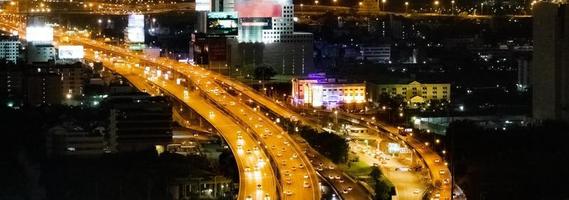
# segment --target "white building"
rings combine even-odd
[[[349,104],[354,103],[358,104],[366,102],[366,83],[341,83],[336,79],[328,79],[324,78],[322,79],[292,79],[292,87],[293,103],[297,105],[309,105],[315,107],[325,106],[328,109],[336,107],[343,104]]]
[[[19,52],[21,44],[17,36],[11,36],[9,37],[4,37],[0,38],[0,59],[5,59],[10,62],[14,63],[18,63],[17,62],[19,56]]]
[[[254,57],[258,57],[262,58],[262,63],[271,66],[280,74],[293,75],[305,75],[312,71],[314,66],[313,59],[313,37],[312,33],[308,33],[294,32],[294,4],[290,1],[262,0],[257,2],[249,1],[236,1],[236,8],[239,18],[238,43],[260,43],[265,44],[261,52],[254,52]],[[232,55],[244,55],[243,51],[247,51],[246,46],[242,48],[232,49]],[[240,60],[250,58],[237,58],[237,61],[232,60],[233,64],[241,64]]]
[[[389,63],[391,59],[391,47],[388,45],[381,45],[379,46],[365,46],[360,48],[361,58],[363,60],[371,61],[375,63]]]

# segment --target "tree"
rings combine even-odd
[[[372,171],[370,172],[370,176],[372,177],[374,181],[376,181],[382,176],[382,172],[380,171],[378,167],[372,167]]]
[[[272,79],[270,78],[276,75],[276,74],[275,70],[271,67],[266,65],[262,65],[260,66],[255,68],[254,73],[254,75],[255,79],[260,80],[267,80]]]
[[[371,170],[370,175],[375,183],[374,188],[376,194],[375,199],[378,200],[387,200],[391,199],[391,198],[393,187],[388,181],[385,177],[383,177],[381,170],[377,167],[373,166],[375,167],[372,167],[372,172]]]
[[[385,180],[381,179],[377,179],[376,182],[375,187],[374,189],[376,194],[375,199],[378,200],[390,200],[391,198],[392,185],[391,187]]]

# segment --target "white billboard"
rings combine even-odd
[[[397,143],[388,143],[388,153],[399,153],[401,149],[400,145]]]
[[[40,42],[51,43],[53,40],[53,28],[49,26],[32,26],[30,27],[26,27],[26,40],[29,42]]]
[[[131,14],[128,18],[128,27],[137,27],[144,28],[144,15]]]
[[[58,53],[59,59],[83,59],[84,57],[84,50],[83,46],[65,45],[61,45],[60,47],[59,45]]]
[[[133,43],[143,43],[145,39],[144,30],[143,28],[133,27],[128,27],[127,30],[127,38],[128,42]]]
[[[196,11],[211,11],[211,0],[196,0]]]

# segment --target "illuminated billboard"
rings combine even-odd
[[[281,3],[277,0],[236,0],[235,6],[235,10],[239,13],[239,17],[242,18],[265,17],[281,17],[282,13],[282,7]]]
[[[237,35],[238,31],[238,22],[237,13],[235,12],[212,12],[207,14],[207,33],[211,35]]]
[[[260,27],[265,30],[272,29],[272,20],[270,17],[266,17],[264,18],[240,18],[239,21],[242,27]]]
[[[31,27],[26,27],[26,40],[29,42],[40,42],[51,43],[53,40],[53,28],[49,26],[33,26]]]
[[[144,33],[144,29],[136,27],[127,27],[127,41],[131,43],[143,43],[145,39]]]
[[[144,15],[131,14],[128,18],[128,27],[144,27]]]
[[[128,26],[126,29],[127,42],[132,43],[143,43],[145,39],[144,26],[144,15],[132,14],[128,16]]]
[[[211,0],[196,0],[195,3],[196,3],[196,7],[195,10],[198,11],[211,11]]]
[[[84,50],[83,46],[62,45],[61,45],[58,49],[58,53],[59,59],[83,59],[84,57]]]
[[[400,145],[397,143],[388,143],[388,153],[394,154],[395,153],[399,153],[401,149]]]

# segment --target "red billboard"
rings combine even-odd
[[[237,0],[235,5],[235,9],[239,14],[239,18],[244,18],[265,17],[281,17],[282,13],[282,5],[279,4],[278,1],[272,0]]]

